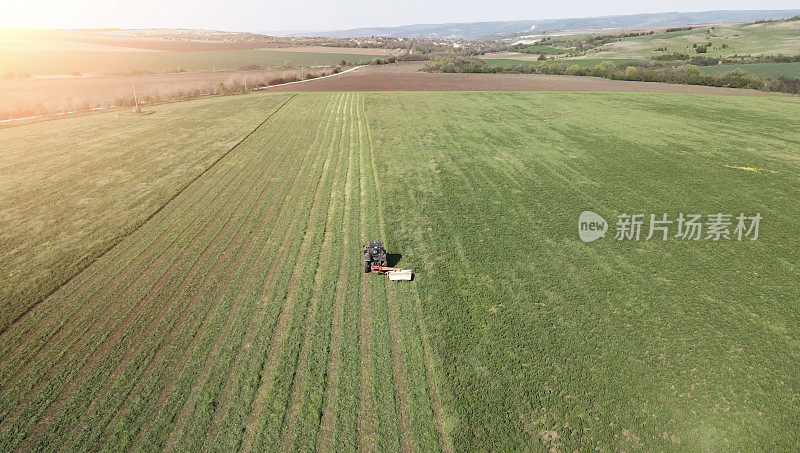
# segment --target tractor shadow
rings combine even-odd
[[[395,267],[400,261],[403,255],[399,254],[387,254],[387,263],[388,267]]]

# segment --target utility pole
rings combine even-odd
[[[138,103],[138,100],[135,89],[135,83],[132,82],[133,92],[135,104],[135,112],[137,113],[141,113],[141,111],[140,107]]]
[[[244,78],[245,94],[248,90],[247,81],[247,77],[246,72],[243,72]]]

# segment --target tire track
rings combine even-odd
[[[371,384],[373,376],[371,352],[371,339],[370,292],[368,281],[368,274],[361,276],[361,311],[359,333],[360,337],[361,365],[359,396],[358,428],[359,434],[359,451],[366,451],[370,452],[375,450],[375,414],[373,408],[374,401]],[[366,184],[364,144],[360,121],[358,125],[359,135],[359,145],[360,213],[361,220],[359,232],[362,244],[367,242],[366,225],[366,189]]]
[[[385,284],[391,341],[393,368],[393,376],[398,397],[399,415],[399,428],[401,439],[401,447],[406,453],[413,450],[413,440],[409,431],[409,408],[403,359],[404,355],[403,340],[399,328],[397,302],[391,284]],[[371,170],[376,192],[378,219],[378,226],[380,237],[386,238],[383,214],[380,184],[375,163],[374,149],[369,125],[365,118]],[[363,97],[360,105],[359,120],[359,127],[361,127],[361,116],[366,115],[363,105]]]

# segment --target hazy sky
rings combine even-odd
[[[173,27],[213,29],[235,31],[322,30],[377,26],[388,26],[427,23],[559,18],[676,11],[698,11],[724,9],[798,9],[800,5],[797,0],[672,0],[643,2],[638,0],[562,0],[558,1],[514,0],[393,0],[284,0],[278,1],[238,0],[1,0],[4,4],[0,9],[0,28],[88,28],[109,27],[132,28]]]

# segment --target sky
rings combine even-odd
[[[284,0],[280,1],[246,0],[2,0],[5,5],[0,8],[0,28],[192,28],[216,30],[261,32],[299,30],[335,30],[361,27],[392,26],[426,23],[465,22],[505,20],[526,20],[665,12],[683,12],[728,9],[799,9],[798,0],[676,0],[644,2],[640,0],[543,0],[408,0],[404,1],[370,0]]]

